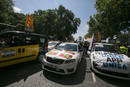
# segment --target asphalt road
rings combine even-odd
[[[130,81],[119,80],[117,79],[107,77],[100,75],[98,75],[94,73],[90,70],[89,58],[85,57],[84,57],[81,62],[80,66],[78,68],[78,72],[76,74],[61,76],[63,75],[59,75],[44,71],[41,68],[41,64],[34,61],[20,64],[15,65],[11,66],[1,69],[0,70],[0,87],[34,87],[130,87]]]

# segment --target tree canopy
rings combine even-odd
[[[122,31],[126,31],[130,32],[130,1],[128,0],[96,0],[95,9],[96,7],[97,13],[90,17],[90,20],[87,22],[89,26],[89,31],[88,31],[91,36],[93,34],[91,33],[97,34],[98,31],[101,32],[102,37],[109,37],[109,36],[111,37],[115,35],[119,35],[121,32]]]
[[[35,11],[33,15],[34,17],[34,28],[35,32],[40,33],[46,34],[53,37],[54,38],[58,40],[67,40],[71,38],[72,38],[72,34],[75,34],[77,31],[78,27],[80,24],[80,19],[75,17],[75,15],[69,10],[64,7],[64,6],[61,5],[57,8],[59,9],[49,9],[45,11],[41,10]]]
[[[76,17],[75,17],[74,13],[70,10],[66,9],[64,6],[60,5],[58,8],[45,10],[40,10],[40,9],[33,12],[35,13],[31,14],[29,14],[33,16],[34,22],[34,32],[42,34],[45,34],[54,38],[57,40],[67,40],[71,39],[72,41],[73,37],[72,34],[75,34],[77,31],[78,27],[80,24],[80,19]],[[0,0],[0,23],[10,24],[16,26],[16,30],[24,31],[25,30],[26,16],[25,14],[21,13],[15,13],[13,9],[13,1],[11,0]],[[2,25],[0,25],[0,31],[9,27],[6,26],[6,27]]]
[[[25,15],[21,13],[14,13],[13,7],[14,5],[13,6],[13,1],[11,0],[0,0],[0,23],[10,24],[16,26],[16,30],[23,30],[25,25]],[[8,28],[8,27],[4,25],[0,25],[0,30],[2,30]]]

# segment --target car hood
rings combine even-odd
[[[61,50],[54,49],[45,54],[47,57],[52,57],[60,59],[76,59],[78,55],[78,52],[73,51],[69,51]]]
[[[96,51],[92,53],[93,56],[92,61],[93,61],[98,65],[96,67],[101,69],[106,70],[117,72],[124,73],[130,73],[130,58],[127,56],[123,54],[111,53],[111,52],[97,51],[96,53]]]

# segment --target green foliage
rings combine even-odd
[[[77,31],[77,29],[80,24],[80,19],[75,17],[75,15],[69,10],[64,7],[64,6],[61,5],[57,8],[59,9],[52,9],[44,10],[46,11],[40,10],[34,11],[34,13],[30,15],[33,15],[34,23],[34,32],[38,33],[45,34],[54,38],[58,40],[60,40],[65,41],[70,39],[73,40],[72,34],[75,34]],[[24,14],[22,13],[14,13],[13,8],[13,4],[12,0],[0,0],[0,23],[4,23],[9,24],[16,26],[16,30],[24,31],[25,27],[26,18]],[[2,30],[8,28],[6,25],[6,27],[2,25],[0,25],[0,30]]]
[[[80,19],[75,17],[75,16],[72,12],[61,5],[60,5],[58,9],[49,9],[45,11],[39,10],[34,12],[34,28],[35,32],[39,33],[46,34],[55,38],[58,40],[67,40],[71,37],[73,36],[71,35],[77,32],[77,28],[80,24]]]
[[[13,8],[13,1],[11,0],[0,0],[0,23],[10,24],[16,26],[16,30],[19,30],[23,31],[25,26],[25,15],[21,13],[14,13]],[[1,25],[0,26],[0,30],[7,29],[8,27],[9,26]]]
[[[13,12],[13,7],[12,9],[13,4],[12,0],[0,0],[0,23],[8,23],[9,15],[9,13]]]
[[[14,30],[23,31],[24,31],[25,27],[26,19],[25,15],[21,13],[10,13],[10,19],[7,21],[9,21],[11,25],[15,25],[16,27],[16,29]]]
[[[127,43],[128,39],[129,41],[130,35],[130,34],[120,34],[119,37],[119,39],[122,44]]]
[[[89,27],[89,34],[93,34],[91,33],[97,34],[98,31],[102,33],[100,34],[104,37],[109,37],[107,36],[113,37],[115,35],[119,35],[121,31],[130,31],[130,26],[129,28],[130,24],[130,1],[128,0],[96,0],[95,9],[96,7],[97,13],[95,15],[91,16],[89,22],[88,21]]]

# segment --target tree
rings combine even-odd
[[[49,9],[45,11],[39,10],[34,12],[34,28],[35,32],[50,35],[48,36],[52,36],[58,40],[67,40],[71,37],[73,36],[71,35],[77,32],[77,29],[80,24],[80,19],[75,17],[75,15],[69,10],[64,7],[64,6],[61,5],[57,8],[59,9]]]
[[[130,31],[130,21],[129,23],[130,19],[130,4],[129,0],[96,0],[95,9],[96,7],[97,13],[90,17],[90,19],[88,23],[89,25],[89,33],[91,34],[92,32],[96,34],[97,31],[100,31],[103,37],[109,37],[107,36],[113,37],[115,35],[119,35],[121,31]]]
[[[7,21],[9,17],[9,13],[12,12],[13,12],[13,7],[12,9],[13,4],[12,0],[0,0],[0,23],[4,23],[7,22]]]
[[[79,18],[75,18],[75,16],[70,10],[66,9],[65,9],[61,4],[57,10],[58,18],[58,23],[57,27],[59,31],[60,29],[59,34],[60,34],[58,38],[59,39],[63,40],[61,39],[68,39],[66,38],[71,37],[71,35],[77,32],[77,28],[80,24],[80,19]],[[64,33],[61,33],[62,32]]]
[[[10,13],[10,18],[7,20],[9,21],[11,25],[15,25],[16,27],[15,31],[16,30],[21,31],[24,31],[25,27],[25,25],[26,19],[24,18],[26,18],[24,14],[20,13],[16,13],[12,12],[14,13]]]
[[[128,39],[129,41],[130,35],[130,34],[124,34],[126,33],[122,34],[121,34],[118,36],[120,41],[122,44],[127,43]]]
[[[13,11],[13,7],[12,9],[13,4],[12,0],[0,0],[0,23],[5,23],[10,24],[10,22],[8,21],[10,17],[9,13],[12,13]],[[7,28],[4,26],[0,25],[1,29]]]
[[[13,1],[11,0],[0,0],[0,23],[10,24],[16,26],[16,29],[14,30],[19,30],[23,31],[25,26],[25,15],[21,13],[14,13],[13,8]],[[2,25],[0,25],[1,30],[8,28],[8,26]]]

